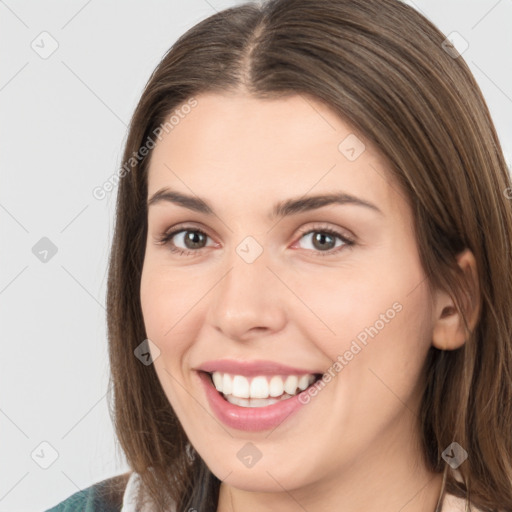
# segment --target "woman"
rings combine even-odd
[[[270,0],[262,5],[248,4],[222,11],[196,25],[175,43],[151,76],[132,119],[119,178],[116,226],[109,267],[108,320],[115,429],[132,471],[94,485],[52,509],[147,511],[366,510],[395,511],[512,510],[512,371],[511,182],[488,108],[465,62],[441,32],[415,10],[395,0]]]

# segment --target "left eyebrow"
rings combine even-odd
[[[378,213],[384,215],[382,211],[374,204],[347,193],[340,191],[334,193],[309,196],[298,198],[294,198],[279,202],[275,205],[269,217],[272,220],[277,217],[281,218],[287,216],[318,209],[332,204],[347,205],[353,205],[365,207]]]
[[[334,192],[336,193],[324,194],[288,199],[275,204],[269,215],[270,220],[277,218],[294,215],[308,211],[315,210],[332,204],[361,206],[372,210],[384,216],[382,211],[374,204],[347,193],[343,192]],[[150,197],[147,204],[148,208],[152,205],[165,201],[170,202],[194,211],[208,215],[214,215],[214,210],[211,206],[205,199],[175,191],[168,188],[164,187]]]

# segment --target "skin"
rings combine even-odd
[[[147,336],[161,351],[154,364],[160,382],[192,444],[214,474],[222,480],[218,511],[314,511],[325,510],[397,512],[434,512],[443,477],[427,472],[421,457],[418,432],[419,388],[422,365],[431,344],[449,351],[463,345],[467,333],[449,295],[440,290],[431,298],[415,241],[412,212],[406,198],[390,175],[383,157],[360,135],[366,149],[352,162],[337,147],[354,129],[319,101],[299,95],[277,100],[259,100],[242,93],[225,95],[207,93],[197,97],[198,104],[154,147],[148,173],[148,198],[163,186],[208,200],[216,215],[195,212],[167,201],[149,206],[147,243],[141,283],[141,301]],[[211,410],[194,368],[208,360],[227,358],[247,360],[265,359],[326,372],[365,328],[373,325],[397,302],[403,308],[348,362],[311,402],[272,431],[245,432],[222,425]],[[333,205],[279,219],[267,218],[272,206],[281,200],[341,190],[375,204],[383,213],[352,204]],[[190,250],[181,231],[166,246],[157,242],[163,234],[183,222],[209,235]],[[242,260],[235,248],[249,235],[264,249],[252,264]],[[236,454],[249,441],[263,454],[251,469],[242,464]],[[312,236],[326,227],[356,241],[349,247],[336,237],[316,246]],[[474,277],[475,260],[468,250],[459,257],[460,266]],[[192,254],[171,253],[171,243]]]

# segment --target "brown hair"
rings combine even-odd
[[[265,100],[301,93],[324,102],[379,150],[412,205],[418,248],[430,287],[449,291],[464,316],[465,284],[454,256],[468,247],[475,256],[479,278],[481,308],[478,323],[462,347],[450,352],[431,347],[425,363],[425,383],[420,416],[424,462],[431,471],[441,472],[449,467],[440,454],[455,440],[470,454],[460,467],[461,483],[447,470],[444,490],[486,510],[512,510],[512,283],[511,265],[512,209],[506,195],[512,185],[500,144],[483,96],[463,58],[445,50],[445,35],[417,11],[397,0],[271,0],[260,5],[250,3],[221,11],[197,24],[175,42],[150,77],[132,118],[124,154],[125,163],[151,139],[175,108],[203,92],[244,92]],[[152,365],[145,366],[134,355],[134,350],[146,337],[139,295],[147,232],[147,175],[150,154],[136,161],[119,182],[115,230],[109,265],[107,304],[113,419],[120,444],[132,469],[139,473],[154,502],[163,510],[172,498],[181,510],[216,511],[220,483],[197,454],[190,464],[186,455],[187,437],[163,391]]]

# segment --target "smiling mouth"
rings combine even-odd
[[[226,401],[232,404],[243,407],[264,407],[282,401],[287,400],[306,390],[322,378],[322,374],[284,375],[265,375],[250,377],[215,371],[216,372],[202,372],[207,374],[212,385],[222,397]]]

